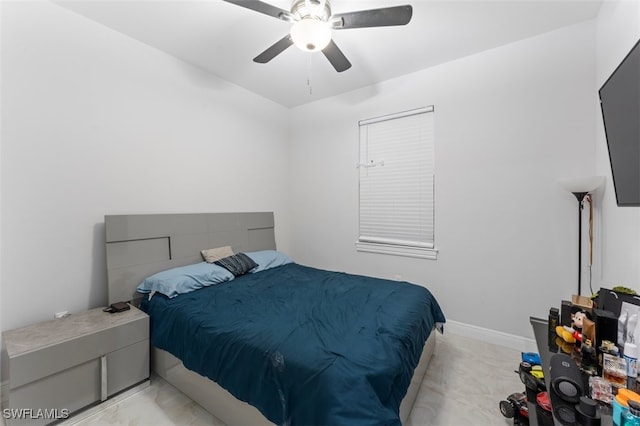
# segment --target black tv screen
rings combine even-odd
[[[599,90],[600,100],[617,203],[618,206],[640,206],[640,50],[640,40],[632,49]]]

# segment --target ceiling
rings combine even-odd
[[[387,0],[331,0],[332,13],[337,13],[406,4],[413,5],[413,19],[405,26],[341,30],[333,32],[333,39],[354,66],[340,74],[336,72],[322,53],[306,53],[293,46],[266,64],[253,63],[253,58],[288,33],[290,23],[219,0],[53,0],[57,4],[169,54],[287,107],[292,107],[352,90],[556,29],[594,18],[603,0]],[[264,0],[270,4],[289,10],[291,0]]]

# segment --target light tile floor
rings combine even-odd
[[[446,333],[438,336],[436,352],[427,371],[408,422],[408,426],[459,426],[463,425],[490,426],[512,425],[513,421],[502,416],[498,407],[499,401],[514,392],[524,392],[524,386],[515,372],[521,360],[521,353],[516,350]]]
[[[500,426],[514,424],[502,416],[498,407],[498,402],[514,392],[524,392],[524,387],[515,371],[520,361],[520,353],[515,350],[447,333],[443,335],[438,334],[436,352],[421,387],[407,426],[457,426],[461,425],[488,426]],[[223,423],[209,414],[197,404],[159,377],[153,376],[149,387],[126,398],[112,406],[82,419],[70,418],[65,424],[78,426],[101,425],[223,425]]]

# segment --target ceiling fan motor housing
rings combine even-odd
[[[294,0],[291,7],[291,12],[295,17],[298,20],[309,18],[317,19],[326,22],[331,16],[331,8],[328,0]]]

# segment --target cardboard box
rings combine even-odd
[[[583,310],[588,313],[591,318],[593,314],[593,302],[590,297],[578,295],[572,295],[571,303],[573,308],[572,311]]]

